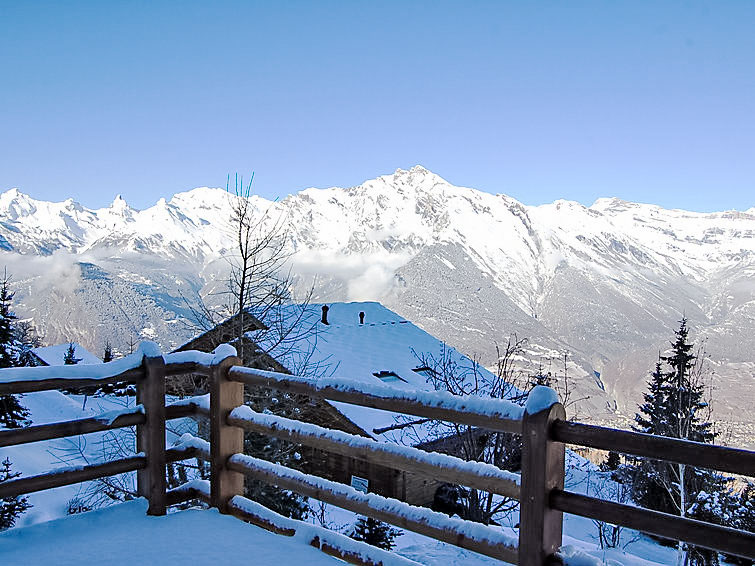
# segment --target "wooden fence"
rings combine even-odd
[[[169,505],[200,498],[219,510],[285,535],[293,530],[253,510],[243,499],[244,476],[250,476],[314,498],[419,533],[514,564],[530,566],[561,563],[558,552],[562,541],[563,513],[571,513],[743,557],[755,558],[755,534],[565,491],[565,444],[597,448],[748,476],[755,476],[755,452],[629,432],[566,421],[563,406],[547,394],[522,409],[504,401],[464,402],[460,397],[422,392],[415,396],[377,384],[373,387],[331,379],[317,381],[242,367],[236,356],[188,353],[161,355],[152,348],[135,368],[112,362],[88,376],[77,376],[77,367],[0,370],[0,395],[129,382],[137,385],[137,408],[109,419],[93,418],[0,431],[0,447],[137,426],[137,455],[105,463],[10,480],[0,484],[0,499],[136,470],[138,493],[149,500],[148,514],[163,515]],[[244,406],[244,386],[275,388],[287,392],[522,435],[523,457],[520,477],[483,465],[406,447],[401,447],[268,415],[259,415]],[[349,487],[243,455],[245,429],[409,472],[425,474],[445,482],[491,491],[520,501],[519,540],[504,536],[500,531],[375,495],[358,493]],[[205,491],[189,484],[182,489],[166,490],[166,463],[201,458],[210,464],[210,488]],[[190,373],[209,377],[210,398],[165,406],[165,377]],[[165,448],[166,420],[189,417],[209,419],[210,442],[194,439],[172,448]],[[323,544],[319,548],[354,564],[378,564],[361,554]],[[52,378],[50,372],[59,370],[61,376]]]

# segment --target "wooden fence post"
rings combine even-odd
[[[548,434],[551,423],[556,420],[565,418],[565,408],[559,403],[555,392],[550,388],[538,386],[530,393],[523,418],[520,515],[519,538],[519,566],[541,566],[560,563],[555,556],[561,545],[563,520],[562,512],[549,507],[549,495],[552,489],[562,490],[564,486],[565,464],[565,444],[548,440]]]
[[[243,365],[237,356],[230,356],[213,366],[210,378],[210,414],[211,490],[210,503],[222,513],[230,513],[228,503],[233,496],[243,494],[244,475],[227,469],[227,461],[230,456],[244,451],[244,432],[241,428],[227,425],[227,421],[230,411],[244,403],[244,383],[229,381],[228,376],[229,369],[235,365]]]
[[[165,450],[166,436],[165,419],[166,415],[165,402],[165,364],[162,356],[150,357],[145,356],[143,362],[145,370],[145,377],[137,383],[137,391],[136,402],[144,407],[146,419],[144,424],[137,426],[137,453],[145,453],[147,464],[145,468],[137,471],[137,486],[139,495],[149,500],[148,515],[166,515],[166,457]]]

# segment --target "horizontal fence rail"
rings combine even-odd
[[[523,408],[513,403],[493,399],[467,398],[439,392],[414,392],[410,394],[399,389],[383,385],[368,385],[362,382],[330,378],[314,380],[301,377],[243,367],[232,367],[229,372],[228,379],[252,386],[268,387],[291,393],[304,395],[314,398],[331,400],[404,414],[409,414],[436,420],[449,421],[496,431],[521,434]]]
[[[388,443],[380,443],[370,439],[293,420],[255,412],[248,407],[242,406],[232,411],[227,420],[228,424],[252,431],[349,457],[363,460],[388,467],[423,474],[438,480],[492,492],[518,500],[520,496],[519,476],[491,465],[465,461],[455,457]]]
[[[228,506],[229,514],[246,522],[282,536],[291,537],[298,535],[310,545],[345,562],[359,566],[382,566],[387,563],[393,566],[423,566],[414,561],[387,551],[350,538],[345,535],[326,528],[283,516],[245,497],[237,495],[230,500]],[[210,482],[203,480],[194,480],[168,491],[168,501],[179,503],[194,499],[210,504]]]
[[[550,494],[550,502],[553,507],[562,511],[626,527],[673,540],[680,540],[698,546],[726,553],[747,557],[755,554],[755,534],[705,522],[651,510],[608,501],[570,492],[555,491]]]
[[[142,408],[138,407],[112,416],[105,414],[98,416],[55,423],[31,426],[19,429],[0,430],[0,447],[5,447],[49,440],[111,430],[131,426],[139,425],[146,422],[146,417]]]
[[[755,475],[755,452],[739,449],[641,433],[566,421],[557,421],[552,426],[550,435],[552,439],[564,443],[644,457],[747,476]]]
[[[441,481],[489,491],[519,500],[519,476],[487,464],[467,461],[443,454],[431,453],[415,448],[388,443],[377,442],[371,439],[271,415],[258,413],[245,406],[234,409],[228,417],[228,424],[252,431],[342,455],[401,470],[423,474]]]
[[[121,383],[136,383],[144,379],[144,368],[139,367],[120,372],[112,376],[100,377],[90,377],[80,376],[81,371],[60,372],[69,373],[74,377],[61,377],[32,380],[26,380],[0,381],[0,394],[19,394],[64,389],[74,389],[88,387],[96,387]],[[13,368],[32,371],[38,369],[49,370],[47,366],[37,368]],[[71,365],[62,367],[62,369],[86,367],[86,366]]]
[[[146,458],[142,456],[133,456],[100,464],[83,466],[76,468],[67,468],[38,475],[16,479],[0,483],[0,498],[11,497],[74,484],[100,478],[138,470],[144,468],[146,464]]]
[[[136,455],[136,456],[109,461],[104,463],[59,469],[37,475],[10,480],[0,483],[0,498],[15,497],[26,494],[75,484],[129,472],[137,471],[145,468],[147,460],[144,455]],[[176,462],[197,457],[193,450],[168,448],[166,452],[166,462]]]

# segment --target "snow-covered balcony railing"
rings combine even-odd
[[[183,439],[214,466],[221,460],[224,468],[213,468],[213,504],[229,513],[237,513],[233,501],[244,475],[249,476],[388,523],[511,563],[543,565],[549,556],[555,557],[561,543],[561,513],[549,508],[545,486],[562,489],[564,480],[564,445],[548,441],[547,429],[553,420],[564,417],[564,411],[551,389],[541,388],[531,395],[526,408],[504,400],[459,397],[444,393],[419,391],[408,392],[380,384],[369,385],[343,378],[322,378],[317,380],[241,367],[231,367],[224,378],[215,384],[210,399],[199,411],[210,418],[212,434],[209,446],[202,447],[198,440]],[[287,392],[431,419],[450,421],[482,428],[523,435],[522,477],[482,463],[466,462],[453,457],[377,441],[275,416],[256,413],[243,404],[243,385],[273,388]],[[459,519],[374,494],[364,494],[348,486],[243,455],[243,430],[254,431],[322,450],[383,465],[394,469],[424,474],[449,483],[479,488],[520,500],[520,535],[518,539],[491,527]],[[213,402],[216,397],[224,402]]]
[[[163,515],[167,504],[165,492],[165,467],[167,462],[176,462],[194,457],[193,452],[177,448],[165,448],[165,420],[188,417],[195,412],[192,406],[165,407],[165,377],[171,375],[179,375],[194,371],[208,372],[214,356],[204,354],[195,356],[191,359],[175,359],[166,364],[165,359],[155,344],[143,343],[135,353],[113,362],[99,364],[0,369],[0,395],[18,394],[63,389],[67,390],[118,384],[130,384],[136,387],[136,406],[122,411],[110,412],[87,418],[0,431],[0,448],[136,426],[136,455],[98,464],[62,468],[38,475],[18,478],[0,483],[0,498],[12,497],[124,473],[137,471],[137,490],[150,501],[149,514]]]
[[[755,535],[726,527],[589,497],[564,490],[564,444],[597,448],[749,476],[755,476],[755,452],[569,422],[552,389],[536,387],[524,408],[500,400],[463,398],[435,392],[408,392],[379,384],[371,385],[333,377],[314,381],[305,378],[233,366],[228,373],[228,380],[253,386],[270,387],[287,392],[434,419],[451,421],[488,429],[522,434],[523,448],[521,478],[483,465],[379,442],[278,417],[255,413],[245,406],[229,411],[225,424],[408,471],[431,474],[442,481],[484,489],[520,500],[520,524],[518,544],[490,534],[491,529],[477,525],[475,530],[432,514],[380,496],[360,494],[351,489],[245,456],[230,456],[226,470],[245,474],[423,534],[514,563],[533,565],[557,563],[562,531],[562,512],[572,513],[731,554],[755,558]]]
[[[755,452],[746,450],[615,429],[557,419],[549,429],[549,439],[553,442],[612,451],[632,456],[638,456],[698,468],[703,468],[745,476],[755,477]],[[618,503],[554,488],[549,495],[549,504],[552,509],[634,529],[643,532],[728,554],[755,559],[755,534],[715,524],[625,504]]]
[[[166,506],[192,499],[202,500],[219,510],[285,536],[306,536],[311,544],[346,561],[364,566],[410,564],[406,559],[344,539],[342,535],[311,531],[313,526],[286,519],[242,497],[244,477],[249,476],[379,520],[512,563],[532,566],[559,563],[564,511],[731,554],[755,559],[755,534],[577,494],[564,489],[565,444],[597,448],[755,477],[755,452],[646,435],[566,421],[564,410],[551,389],[539,387],[532,391],[524,408],[501,400],[466,398],[431,392],[408,392],[380,384],[371,386],[345,379],[330,378],[317,380],[241,367],[231,347],[220,347],[213,355],[194,352],[162,355],[154,345],[144,345],[139,352],[121,360],[100,365],[10,369],[0,370],[0,395],[126,382],[137,384],[137,408],[86,419],[0,432],[0,447],[137,425],[137,455],[102,464],[7,481],[0,484],[0,497],[8,497],[130,471],[137,471],[139,493],[149,499],[149,514],[164,514]],[[302,395],[522,435],[521,476],[494,467],[362,437],[272,415],[256,413],[244,404],[244,385],[271,388]],[[520,500],[519,538],[505,535],[501,530],[465,521],[320,478],[243,454],[245,429],[317,449],[433,477],[445,482],[479,488]],[[210,462],[210,482],[194,481],[166,493],[166,463],[197,457]],[[165,406],[165,377],[189,373],[206,376],[210,393]],[[186,434],[177,446],[165,449],[165,420],[188,416],[209,419],[209,442]]]

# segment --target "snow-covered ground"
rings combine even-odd
[[[146,516],[147,502],[141,499],[103,509],[52,521],[21,529],[14,529],[0,534],[0,563],[4,565],[53,566],[78,566],[92,564],[107,564],[111,566],[131,566],[135,564],[158,564],[162,566],[214,566],[218,564],[253,564],[257,566],[281,566],[292,564],[315,566],[333,566],[344,563],[297,539],[286,538],[247,524],[232,517],[221,515],[214,510],[187,510],[161,517]]]

